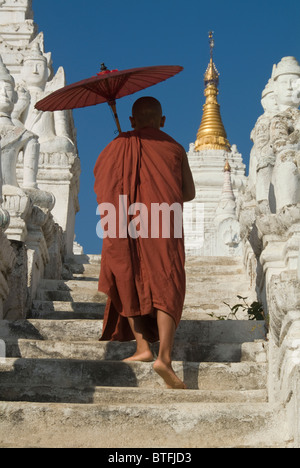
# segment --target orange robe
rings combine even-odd
[[[116,230],[116,237],[104,237],[103,242],[100,277],[98,289],[106,294],[108,298],[104,317],[101,341],[129,341],[134,339],[127,317],[131,316],[143,316],[148,333],[146,337],[150,343],[159,340],[155,313],[157,309],[164,311],[172,316],[177,327],[181,318],[185,294],[185,259],[183,229],[180,236],[174,236],[174,217],[171,211],[171,223],[170,236],[163,234],[161,222],[159,226],[159,238],[151,236],[152,219],[151,214],[151,204],[176,203],[181,209],[181,222],[183,205],[182,182],[182,160],[185,149],[164,132],[150,127],[121,134],[105,148],[97,160],[94,171],[95,179],[95,190],[98,204],[111,203],[116,209],[116,221],[119,222],[119,218],[124,211],[119,208],[119,196],[122,195],[126,201],[125,231],[127,227],[141,212],[137,211],[132,215],[128,215],[128,207],[134,203],[142,203],[147,209],[136,224],[136,232],[140,232],[140,236],[133,238],[121,228]],[[142,227],[147,225],[148,219],[148,237],[142,233]]]

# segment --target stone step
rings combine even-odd
[[[81,302],[59,301],[41,301],[35,300],[29,314],[29,318],[58,320],[65,319],[86,319],[84,320],[93,319],[103,319],[104,316],[105,304],[90,302]]]
[[[240,275],[241,279],[247,276],[244,265],[239,262],[235,264],[229,265],[225,263],[204,262],[199,259],[199,261],[194,263],[188,259],[186,263],[185,269],[187,274],[187,277],[193,279],[196,273],[203,277],[206,276],[218,275],[223,276],[228,279],[233,275]]]
[[[237,265],[243,265],[243,260],[241,256],[230,256],[232,257],[224,256],[197,256],[199,255],[193,256],[192,255],[187,257],[187,265],[190,266],[197,265],[195,266],[201,265],[199,266],[208,265],[218,265],[222,266],[229,267]]]
[[[236,266],[243,267],[243,258],[240,256],[231,257],[225,256],[197,256],[188,256],[186,262],[187,266],[197,266],[214,265],[228,267]],[[101,255],[89,254],[85,254],[81,255],[73,255],[67,264],[73,265],[96,266],[101,264]]]
[[[238,448],[279,447],[284,446],[281,435],[282,431],[278,429],[278,419],[273,406],[265,403],[171,403],[162,405],[137,403],[113,405],[101,404],[91,404],[7,402],[0,402],[0,447],[65,448],[101,448],[144,447],[170,448],[186,447],[183,452],[187,453],[189,448]]]
[[[37,319],[49,319],[53,320],[68,319],[103,319],[106,303],[107,302],[90,302],[50,301],[34,300],[32,308],[28,314],[28,318]],[[230,313],[228,306],[220,302],[216,304],[199,303],[199,306],[189,305],[188,303],[184,305],[182,319],[185,320],[216,320],[220,317],[228,317]],[[248,319],[247,313],[239,314],[238,318],[243,320]]]
[[[12,395],[21,387],[41,387],[53,389],[76,389],[101,386],[118,387],[164,388],[164,383],[152,368],[152,363],[112,361],[73,360],[55,359],[31,359],[5,358],[0,365],[0,393],[3,392],[7,395]],[[260,364],[248,362],[234,363],[202,363],[174,361],[173,367],[179,378],[183,379],[189,389],[210,390],[236,390],[240,391],[255,390],[264,390],[266,386],[266,364]]]
[[[194,288],[188,288],[185,299],[184,305],[185,309],[198,309],[202,314],[205,313],[207,317],[209,313],[212,314],[212,318],[223,317],[229,317],[231,313],[231,308],[238,304],[243,304],[242,300],[238,298],[238,295],[247,298],[246,301],[250,306],[256,299],[254,293],[244,286],[238,287],[233,291],[228,290],[224,291],[220,290],[217,291],[203,287],[201,291],[198,286]],[[240,307],[236,316],[239,320],[248,320],[248,315],[247,310],[244,310]]]
[[[98,291],[98,285],[97,281],[85,280],[87,281],[71,280],[67,281],[61,280],[42,280],[36,295],[36,300],[45,301],[53,301],[76,302],[84,302],[105,303],[107,299],[106,295]]]
[[[249,297],[250,304],[253,293],[250,291],[250,287],[248,279],[243,280],[238,276],[231,276],[229,281],[226,277],[206,276],[202,274],[203,276],[197,274],[195,278],[187,280],[187,287],[185,301],[185,305],[197,305],[201,307],[201,304],[214,309],[221,309],[223,314],[230,313],[229,309],[223,302],[229,303],[232,306],[240,302],[237,296]],[[98,280],[91,280],[91,277],[84,280],[75,279],[67,281],[61,280],[42,280],[36,295],[36,300],[43,301],[70,302],[92,302],[105,304],[107,299],[106,295],[98,291]],[[238,318],[245,318],[241,316]]]
[[[196,286],[196,285],[203,286],[212,287],[217,285],[224,289],[224,288],[229,287],[232,285],[237,285],[241,284],[249,286],[249,280],[243,276],[238,273],[234,274],[231,272],[227,275],[217,274],[217,273],[210,275],[204,274],[203,271],[201,275],[197,273],[197,278],[187,278],[187,285],[191,285]]]
[[[249,282],[247,278],[244,278],[239,275],[230,275],[230,279],[223,275],[214,275],[210,278],[205,275],[197,275],[197,279],[187,279],[187,283],[197,286],[201,289],[205,286],[206,287],[215,290],[221,289],[223,291],[227,289],[234,290],[240,285],[243,287],[249,288]],[[83,281],[80,277],[79,279],[65,280],[41,280],[38,292],[53,291],[58,291],[75,292],[78,290],[88,290],[94,293],[98,288],[98,279],[87,278]]]
[[[31,310],[28,314],[28,318],[35,319],[47,319],[51,320],[70,319],[103,319],[106,303],[59,301],[52,301],[34,300]],[[228,307],[224,305],[222,306],[210,304],[202,304],[203,307],[188,306],[184,306],[182,318],[192,320],[215,320],[217,319],[208,314],[214,314],[219,315],[228,313]]]
[[[66,388],[46,386],[37,386],[20,384],[12,389],[0,388],[0,401],[18,401],[59,403],[104,404],[110,405],[115,404],[149,404],[164,405],[170,403],[199,403],[203,402],[230,403],[256,403],[268,401],[266,389],[250,390],[188,390],[183,392],[162,388],[113,387],[86,387]]]
[[[13,342],[19,339],[48,340],[61,341],[97,341],[101,334],[103,320],[55,320],[27,319],[29,320],[7,321],[0,321],[0,339],[7,340]],[[266,333],[264,321],[245,321],[241,320],[223,321],[211,321],[181,320],[175,336],[176,341],[186,345],[201,344],[240,343],[264,339]]]
[[[214,285],[217,283],[224,288],[230,284],[234,283],[238,285],[241,284],[248,289],[249,285],[249,280],[245,274],[240,273],[240,269],[235,271],[220,272],[208,271],[196,271],[192,274],[187,277],[187,287],[193,287],[197,285],[203,285],[207,286]],[[76,281],[80,287],[84,287],[83,285],[87,283],[93,283],[94,287],[97,288],[99,279],[99,275],[100,271],[93,271],[89,270],[81,274],[73,274],[73,280],[59,280],[62,281]]]
[[[230,278],[237,275],[241,278],[246,278],[247,277],[243,263],[242,258],[238,257],[234,258],[226,257],[188,257],[186,263],[186,270],[188,279],[193,278],[195,274],[199,277],[207,278],[207,277],[216,275]],[[88,256],[74,256],[78,258],[68,264],[68,265],[75,275],[78,275],[78,279],[84,279],[84,277],[98,279],[100,270],[101,256],[90,256],[92,258],[87,258]]]
[[[37,294],[36,299],[46,301],[52,301],[73,302],[89,302],[100,303],[104,304],[108,298],[105,295],[99,292],[95,289],[94,291],[82,289],[82,290],[73,291],[61,290],[40,290]]]
[[[200,278],[205,278],[209,281],[212,281],[212,276],[216,276],[226,280],[230,279],[232,277],[239,277],[243,279],[247,277],[244,266],[242,265],[229,266],[223,265],[206,264],[204,265],[200,263],[196,266],[191,266],[187,262],[186,267],[187,277],[192,279],[195,273],[199,274]],[[101,267],[98,265],[83,265],[79,268],[75,268],[73,273],[76,280],[81,280],[87,278],[89,278],[94,281],[98,281]]]
[[[101,256],[77,255],[68,266],[73,273],[73,280],[42,280],[29,319],[14,322],[4,321],[0,322],[0,339],[5,340],[8,357],[0,361],[0,447],[199,447],[262,447],[267,439],[270,446],[281,446],[281,436],[273,408],[267,401],[266,331],[264,322],[251,322],[247,320],[206,320],[210,312],[226,314],[230,310],[222,302],[238,303],[237,295],[247,296],[249,285],[244,275],[241,259],[215,257],[188,259],[188,292],[182,320],[176,333],[172,367],[189,388],[185,391],[167,390],[161,378],[153,371],[152,363],[122,362],[124,358],[132,354],[135,349],[135,342],[99,342],[106,299],[105,295],[97,291]],[[158,349],[157,343],[151,346],[156,354]]]
[[[210,261],[204,261],[200,258],[198,261],[194,262],[187,259],[185,267],[187,272],[193,273],[195,271],[205,272],[207,274],[215,274],[213,273],[228,275],[232,273],[244,275],[245,273],[245,268],[242,262],[239,262],[228,264],[222,261],[218,262]]]
[[[0,338],[9,342],[14,342],[19,339],[49,340],[72,341],[96,341],[100,338],[102,327],[102,320],[57,320],[27,319],[29,320],[5,321],[0,322]]]
[[[214,287],[206,287],[198,285],[191,290],[187,290],[185,303],[196,305],[203,303],[207,304],[212,303],[223,307],[223,302],[227,302],[232,306],[238,303],[237,295],[249,297],[250,293],[248,286],[245,284],[237,283],[236,285],[232,284],[229,286],[224,285],[223,288],[214,285]],[[84,302],[92,302],[105,303],[107,299],[106,295],[97,291],[97,288],[91,289],[78,287],[78,288],[71,290],[39,290],[35,299],[47,301]]]
[[[197,294],[197,298],[202,299],[200,298],[206,297],[214,301],[219,298],[225,300],[226,297],[237,299],[237,296],[243,296],[248,293],[250,293],[249,285],[249,281],[242,282],[241,280],[233,281],[233,279],[229,282],[221,282],[216,279],[212,282],[207,283],[204,281],[198,281],[192,284],[187,284],[187,295],[192,294],[194,295]]]
[[[240,311],[235,318],[232,316],[231,311],[227,305],[218,303],[214,304],[200,303],[199,306],[195,306],[193,300],[190,305],[187,299],[187,303],[185,304],[183,309],[182,320],[201,320],[205,321],[228,320],[249,320],[248,314],[244,311]]]
[[[13,357],[43,359],[76,359],[99,360],[122,360],[132,355],[136,349],[136,345],[134,341],[125,343],[113,342],[70,341],[70,342],[47,340],[28,340],[20,339],[13,343],[7,343],[6,348],[6,357]],[[245,343],[224,343],[210,344],[196,343],[188,344],[182,343],[178,344],[178,340],[175,340],[175,344],[171,359],[176,360],[200,362],[232,362],[249,361],[266,362],[266,351],[264,347],[265,342]],[[157,356],[159,344],[157,343],[150,345],[155,356]],[[245,351],[242,350],[247,345]]]

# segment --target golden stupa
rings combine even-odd
[[[221,118],[220,107],[217,100],[219,79],[219,74],[213,60],[213,50],[214,46],[213,33],[209,32],[210,54],[210,61],[204,77],[204,81],[205,87],[204,94],[206,98],[206,101],[203,107],[203,115],[200,127],[197,134],[197,139],[195,143],[195,151],[199,151],[207,149],[219,149],[231,152],[231,145],[227,139],[227,135]]]

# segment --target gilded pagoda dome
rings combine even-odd
[[[201,124],[197,134],[197,139],[195,143],[195,151],[201,151],[207,149],[219,149],[231,152],[231,146],[227,138],[227,135],[221,118],[220,109],[217,99],[218,94],[219,74],[213,60],[213,50],[214,46],[213,33],[209,32],[210,52],[210,61],[204,76],[204,83],[205,87],[204,94],[206,98],[206,101],[203,107],[203,114]]]

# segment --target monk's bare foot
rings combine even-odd
[[[168,389],[185,389],[187,388],[183,381],[180,380],[173,370],[171,365],[168,365],[159,359],[157,359],[153,365],[153,369],[162,377],[166,384]]]
[[[142,362],[152,362],[154,359],[153,355],[151,351],[146,351],[139,353],[137,352],[133,355],[123,360],[123,362],[139,361]]]

